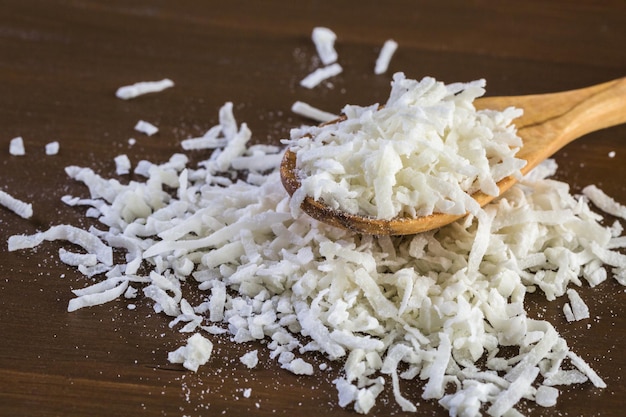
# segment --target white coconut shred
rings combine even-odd
[[[315,27],[312,32],[311,38],[314,43],[320,59],[325,66],[333,63],[337,60],[338,56],[334,46],[337,36],[331,29],[324,27]]]
[[[374,73],[377,74],[381,74],[385,73],[388,69],[389,65],[394,54],[398,47],[398,43],[392,39],[388,39],[383,45],[380,51],[377,59],[375,64]]]
[[[125,100],[131,99],[146,94],[160,92],[166,89],[174,86],[174,82],[171,80],[166,78],[158,81],[144,81],[120,87],[116,91],[116,97]]]
[[[12,211],[21,217],[27,219],[33,216],[33,211],[32,204],[25,202],[14,197],[8,193],[4,191],[0,190],[0,205],[5,207]]]
[[[9,152],[11,155],[18,156],[24,156],[26,152],[25,151],[25,147],[23,139],[21,136],[19,136],[12,139],[11,140],[9,146]]]
[[[291,130],[291,139],[286,142],[296,154],[296,168],[302,185],[294,194],[292,205],[295,213],[306,195],[324,201],[329,207],[350,213],[389,219],[399,216],[413,217],[426,216],[435,212],[451,214],[477,213],[479,207],[470,194],[480,190],[489,195],[497,196],[499,192],[496,183],[509,175],[520,176],[519,170],[526,162],[514,157],[522,143],[511,121],[522,114],[521,109],[508,108],[500,112],[489,110],[476,111],[472,100],[484,94],[485,80],[447,85],[428,76],[420,81],[408,79],[401,73],[395,73],[393,79],[390,95],[384,106],[374,105],[365,107],[349,105],[342,109],[345,119],[340,122]]]
[[[487,220],[478,225],[473,216],[432,232],[407,237],[380,237],[356,235],[322,224],[306,216],[292,217],[289,198],[281,184],[278,168],[282,148],[267,146],[246,146],[251,131],[235,121],[230,102],[220,110],[220,121],[211,134],[220,146],[196,168],[188,167],[186,156],[177,153],[163,165],[140,161],[134,171],[147,179],[126,184],[99,176],[88,168],[68,167],[67,174],[88,187],[90,198],[64,197],[66,204],[83,206],[102,223],[102,229],[85,231],[67,226],[57,226],[35,235],[10,237],[9,250],[31,248],[47,240],[66,239],[84,248],[100,279],[95,284],[74,291],[77,297],[68,306],[69,311],[115,299],[135,299],[138,289],[154,303],[154,310],[172,317],[170,326],[183,332],[209,335],[229,332],[236,343],[266,339],[270,357],[291,372],[308,375],[324,372],[307,362],[308,352],[316,352],[344,370],[336,382],[339,404],[365,414],[373,409],[383,388],[390,385],[399,407],[410,412],[418,409],[401,387],[419,387],[423,399],[438,401],[453,416],[475,416],[486,410],[490,416],[519,415],[514,409],[520,398],[535,399],[541,407],[555,403],[561,385],[590,381],[598,388],[606,384],[581,358],[572,352],[550,323],[529,316],[525,308],[525,294],[539,288],[550,301],[565,294],[569,284],[598,283],[595,271],[607,262],[616,276],[624,276],[626,257],[617,251],[625,245],[613,228],[603,227],[584,199],[572,196],[566,183],[545,179],[554,172],[555,163],[544,164],[485,209]],[[198,343],[199,349],[186,347],[173,353],[170,359],[192,369],[211,359],[210,340],[195,335],[188,346]],[[206,301],[194,306],[188,302],[191,281],[206,294]],[[273,161],[271,169],[264,163],[245,165],[251,170],[237,171],[232,167],[243,158]],[[113,263],[112,250],[127,254],[121,263]],[[517,348],[516,356],[505,356],[503,345]],[[249,367],[256,363],[251,354],[243,360]]]

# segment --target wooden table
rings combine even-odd
[[[63,168],[69,165],[89,166],[106,176],[114,175],[113,157],[126,152],[134,164],[142,158],[161,163],[180,150],[180,140],[202,133],[217,122],[217,110],[226,101],[234,102],[237,119],[248,123],[257,141],[277,143],[291,128],[307,121],[289,112],[293,101],[301,100],[336,113],[345,103],[370,104],[385,99],[392,71],[404,71],[411,79],[430,75],[447,82],[487,78],[489,95],[508,95],[557,91],[586,86],[626,75],[626,4],[622,0],[590,1],[395,1],[382,2],[355,0],[336,2],[312,1],[138,1],[1,0],[0,9],[0,188],[34,205],[35,216],[27,221],[6,210],[0,209],[0,241],[18,233],[32,233],[62,222],[88,227],[83,210],[66,207],[59,199],[65,194],[84,195],[84,188],[68,179]],[[139,302],[136,311],[128,310],[124,301],[67,313],[70,289],[85,286],[88,280],[56,259],[60,243],[48,243],[33,251],[7,252],[4,242],[0,251],[0,416],[114,416],[253,415],[346,416],[355,414],[338,406],[332,379],[339,374],[339,365],[322,379],[298,377],[280,369],[261,347],[261,365],[250,371],[237,360],[251,346],[239,346],[224,338],[214,338],[215,350],[210,363],[195,374],[168,363],[167,353],[182,344],[186,336],[168,328],[168,319],[153,312],[148,302]],[[597,287],[579,290],[591,308],[592,320],[567,324],[561,310],[564,301],[529,300],[536,313],[551,320],[570,344],[607,381],[608,389],[596,390],[589,384],[564,390],[554,411],[528,405],[528,416],[623,416],[624,397],[626,298],[623,287],[611,280]],[[575,192],[593,182],[626,205],[626,125],[595,133],[566,147],[556,157],[560,167],[558,178],[567,181]],[[338,33],[337,48],[344,73],[328,84],[309,91],[297,83],[318,64],[310,35],[314,26],[326,26]],[[129,101],[118,100],[113,93],[121,85],[169,77],[177,84],[165,92]],[[400,44],[387,75],[374,75],[373,66],[380,46],[390,37]],[[386,392],[371,415],[402,415],[391,394]],[[159,125],[160,133],[152,137],[141,136],[132,129],[139,118]],[[26,156],[9,156],[8,141],[17,136],[25,138]],[[417,415],[447,415],[437,404],[421,400]],[[60,142],[60,154],[46,157],[43,146],[52,141]],[[243,388],[252,388],[251,398],[243,397]],[[138,138],[134,147],[127,144],[130,137]],[[409,397],[419,399],[420,386]]]

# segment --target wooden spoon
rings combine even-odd
[[[515,156],[528,162],[520,171],[525,174],[570,142],[586,134],[626,122],[626,77],[616,80],[580,89],[555,93],[520,96],[480,98],[474,102],[477,109],[487,109],[502,110],[511,106],[524,109],[524,115],[513,121],[524,144]],[[301,208],[313,218],[334,226],[365,234],[384,235],[401,235],[414,234],[438,228],[465,216],[437,213],[422,217],[399,217],[389,220],[353,214],[330,208],[321,201],[317,201],[310,197],[306,197]],[[280,170],[283,185],[291,195],[301,186],[296,173],[296,154],[288,149],[284,155]],[[514,185],[517,180],[512,177],[507,177],[498,182],[500,195]],[[482,206],[497,198],[477,191],[472,197]]]

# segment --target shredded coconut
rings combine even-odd
[[[123,154],[114,158],[114,160],[116,168],[116,173],[119,175],[124,175],[129,173],[131,169],[131,164],[130,160],[127,155]]]
[[[388,69],[391,59],[393,55],[397,49],[398,45],[396,41],[389,39],[383,45],[381,49],[378,57],[376,61],[374,70],[375,74],[381,74],[385,73]]]
[[[62,240],[67,241],[82,247],[89,253],[95,254],[98,260],[107,266],[113,265],[113,255],[112,248],[104,244],[98,237],[91,233],[82,229],[68,225],[57,225],[50,228],[44,232],[40,232],[30,236],[24,235],[14,235],[9,238],[8,243],[8,250],[11,251],[36,247],[44,241]]]
[[[32,204],[24,202],[1,190],[0,191],[0,205],[2,205],[21,217],[27,219],[32,217],[33,213]]]
[[[240,361],[249,368],[255,368],[258,363],[258,352],[259,351],[255,350],[244,354],[241,358],[240,356]]]
[[[24,156],[25,154],[25,149],[24,142],[22,137],[16,137],[12,139],[11,139],[9,147],[9,152],[11,155],[18,156]]]
[[[330,78],[340,74],[343,70],[340,64],[336,63],[320,68],[319,68],[308,74],[305,78],[301,80],[300,85],[306,88],[310,89],[314,88],[324,81]]]
[[[590,317],[589,310],[587,306],[582,299],[578,293],[573,289],[568,289],[566,293],[569,299],[572,313],[575,321],[577,321],[589,318]]]
[[[139,82],[134,84],[121,87],[116,91],[116,96],[121,99],[127,100],[146,94],[156,92],[160,92],[166,89],[174,86],[173,80],[168,79],[163,79],[159,81],[155,81]]]
[[[247,146],[251,134],[245,125],[236,123],[230,102],[221,107],[218,129],[221,146],[195,168],[188,167],[188,158],[178,153],[162,164],[140,161],[134,172],[146,179],[125,184],[102,177],[89,168],[67,167],[67,176],[86,185],[90,198],[63,197],[65,204],[83,207],[102,224],[102,230],[57,226],[31,236],[10,236],[9,250],[33,248],[46,240],[64,239],[82,247],[86,253],[59,254],[90,278],[88,287],[73,290],[69,311],[113,300],[132,300],[140,289],[156,311],[171,318],[170,327],[193,335],[186,344],[167,355],[169,360],[195,370],[209,359],[213,344],[200,334],[228,333],[237,344],[264,340],[271,358],[290,372],[313,376],[322,371],[304,360],[305,352],[315,352],[336,364],[343,374],[335,380],[339,405],[364,413],[371,411],[384,387],[391,386],[397,405],[408,412],[419,407],[404,395],[410,380],[423,380],[422,399],[436,400],[453,415],[477,415],[486,409],[491,416],[520,415],[514,408],[520,398],[529,398],[546,407],[555,401],[555,391],[544,387],[592,382],[597,388],[607,385],[582,358],[576,355],[548,321],[530,318],[525,311],[526,293],[540,290],[550,301],[566,295],[569,286],[600,282],[596,271],[605,263],[613,266],[618,282],[626,284],[621,275],[626,257],[616,250],[620,245],[619,228],[601,226],[601,217],[592,211],[586,201],[570,195],[567,184],[545,178],[557,169],[554,161],[546,162],[485,208],[485,218],[470,217],[435,231],[404,237],[355,235],[291,213],[290,200],[281,183],[278,168],[282,148]],[[273,161],[271,170],[235,170],[232,166],[242,158]],[[201,303],[193,306],[186,298],[186,289],[193,284],[206,295]],[[239,359],[248,367],[257,361],[251,352]],[[506,356],[501,346],[512,346],[517,354]],[[113,264],[113,249],[121,255]]]
[[[328,65],[334,63],[337,59],[338,56],[334,46],[336,39],[336,34],[328,28],[324,27],[315,27],[312,32],[312,40],[314,43],[319,56],[324,65]]]
[[[537,404],[543,407],[551,407],[556,405],[559,393],[559,391],[555,388],[542,385],[542,386],[538,387],[537,391],[535,395],[535,400]]]
[[[619,203],[605,193],[595,185],[589,185],[582,190],[583,194],[595,205],[603,211],[617,217],[624,219],[626,219],[626,206]]]
[[[134,128],[137,131],[145,134],[149,136],[151,136],[158,132],[158,128],[154,125],[148,122],[141,120],[139,120],[136,124]]]
[[[45,154],[48,155],[57,155],[59,151],[60,147],[60,145],[58,141],[52,141],[54,142],[47,143],[45,146]]]
[[[291,110],[295,113],[313,120],[319,122],[329,122],[338,118],[339,116],[332,113],[326,112],[301,101],[297,101],[292,105]]]
[[[197,333],[188,338],[186,346],[182,346],[168,354],[168,360],[172,363],[182,363],[184,367],[196,373],[200,366],[206,364],[210,358],[214,344],[209,340],[198,333]]]
[[[568,322],[572,322],[576,320],[576,319],[572,310],[572,308],[570,304],[569,303],[565,303],[563,307],[563,311],[566,319]]]

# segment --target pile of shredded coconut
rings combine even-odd
[[[323,201],[332,208],[353,214],[359,214],[388,220],[399,216],[412,217],[427,216],[434,212],[452,214],[477,213],[479,206],[470,195],[478,190],[496,197],[499,192],[496,182],[510,175],[520,176],[519,170],[526,162],[514,157],[522,143],[511,121],[522,114],[521,109],[509,108],[501,112],[490,110],[476,110],[472,101],[484,94],[485,80],[447,85],[428,76],[420,81],[408,79],[401,73],[396,73],[393,78],[390,95],[383,108],[377,104],[367,107],[348,105],[342,110],[345,117],[340,122],[291,130],[291,139],[286,142],[296,154],[296,169],[302,185],[294,194],[292,206],[297,209],[306,196]]]
[[[401,410],[416,411],[416,405],[406,398],[399,385],[420,389],[422,398],[439,402],[453,416],[516,416],[515,406],[522,397],[534,401],[540,406],[555,405],[559,392],[571,384],[589,382],[600,388],[606,384],[568,345],[549,322],[528,316],[525,307],[525,295],[540,289],[550,301],[565,294],[570,286],[595,286],[607,279],[606,263],[619,283],[626,285],[626,257],[618,251],[626,245],[618,223],[604,228],[584,197],[571,196],[567,184],[546,178],[556,170],[554,162],[545,163],[488,207],[480,223],[472,216],[436,231],[407,237],[381,237],[357,235],[322,224],[306,216],[294,217],[277,170],[283,148],[265,145],[246,146],[252,135],[245,124],[237,124],[229,102],[220,111],[220,124],[196,140],[215,148],[210,158],[193,168],[184,154],[175,154],[163,165],[141,160],[133,170],[146,181],[123,182],[102,177],[89,168],[67,167],[67,175],[89,188],[89,198],[67,196],[62,199],[70,206],[86,206],[88,216],[99,219],[102,227],[84,230],[60,224],[35,235],[9,237],[9,251],[32,248],[47,240],[66,240],[85,249],[81,252],[60,251],[61,261],[77,266],[85,276],[98,278],[95,284],[75,290],[68,311],[119,299],[133,300],[142,296],[154,301],[154,310],[171,317],[170,326],[186,333],[203,334],[170,355],[170,359],[193,369],[210,359],[212,334],[229,333],[237,344],[266,339],[271,358],[293,373],[311,375],[325,371],[306,362],[306,352],[316,352],[343,368],[342,376],[335,381],[339,404],[365,414],[374,408],[378,395],[389,385]],[[191,282],[206,295],[205,301],[192,306],[188,292]],[[257,362],[256,351],[240,359],[252,369]],[[474,96],[482,87],[474,85],[456,93]],[[124,262],[115,264],[112,252],[125,253]],[[507,357],[502,347],[515,347],[519,352]],[[445,105],[435,109],[449,115]],[[364,110],[371,118],[375,109]]]

